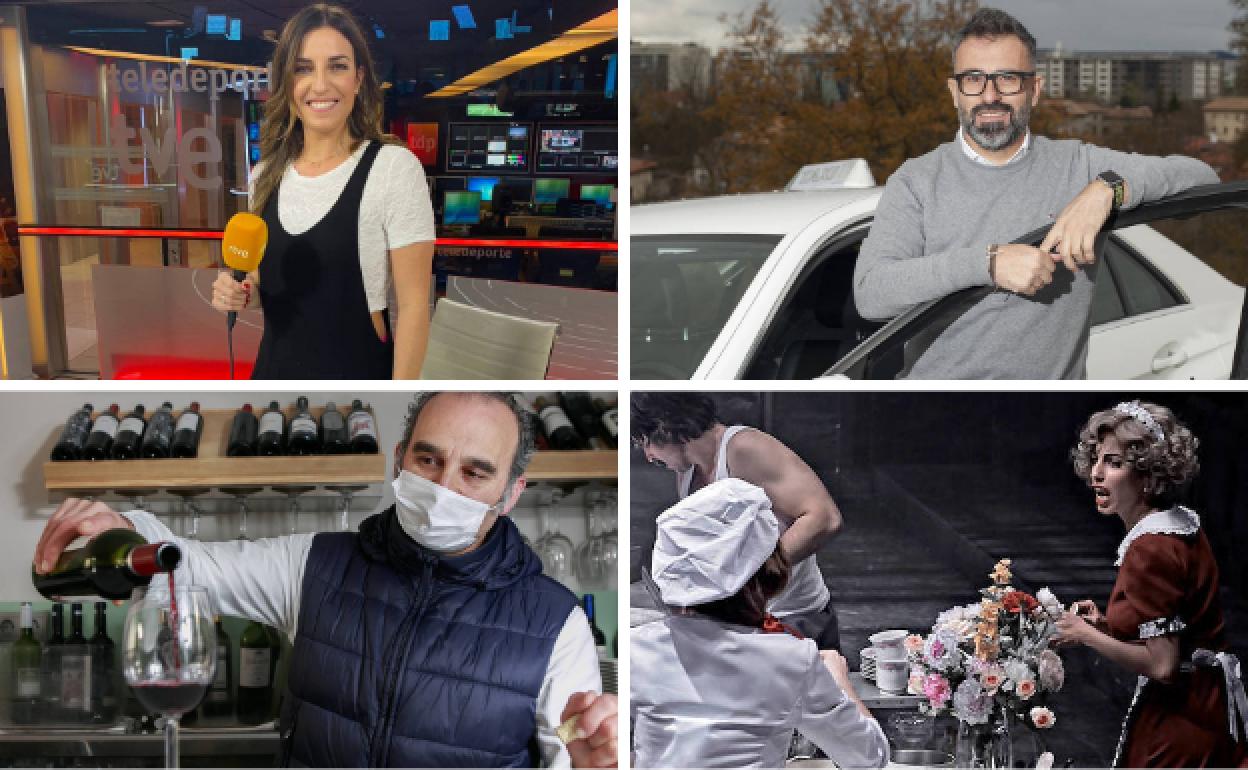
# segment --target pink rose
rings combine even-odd
[[[923,679],[922,686],[923,695],[928,698],[930,705],[937,709],[944,708],[952,694],[951,688],[947,679],[939,674],[933,673],[928,675]]]
[[[924,644],[924,639],[921,635],[915,634],[911,634],[906,637],[904,644],[905,649],[908,653],[915,654],[922,652]]]
[[[1035,680],[1029,678],[1020,680],[1016,686],[1016,691],[1020,698],[1025,700],[1030,698],[1035,694],[1037,687]]]
[[[1050,709],[1043,707],[1035,707],[1030,710],[1029,715],[1034,725],[1040,729],[1047,729],[1052,727],[1055,722],[1056,718]]]

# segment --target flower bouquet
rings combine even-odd
[[[920,709],[931,715],[953,714],[959,722],[959,763],[971,766],[1011,766],[1009,727],[1015,721],[1042,729],[1052,728],[1057,716],[1045,705],[1046,695],[1061,689],[1066,674],[1060,657],[1048,647],[1063,606],[1046,587],[1033,596],[1011,587],[1010,559],[1000,560],[990,574],[993,584],[982,590],[980,603],[954,607],[940,614],[928,636],[910,635],[905,644],[912,663],[909,690],[925,699]]]

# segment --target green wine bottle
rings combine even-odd
[[[260,724],[269,721],[273,690],[273,674],[275,659],[270,635],[263,625],[252,621],[244,630],[240,638],[239,667],[237,706],[238,721],[244,724]]]
[[[48,599],[70,596],[99,596],[106,599],[122,600],[130,598],[133,588],[148,585],[154,574],[174,571],[181,559],[181,551],[176,545],[166,542],[150,544],[137,532],[122,527],[103,531],[81,548],[63,552],[50,573],[40,575],[32,568],[32,580],[35,588]]]
[[[40,719],[42,689],[41,646],[33,637],[33,611],[31,602],[22,602],[20,613],[20,637],[13,645],[11,654],[13,678],[11,717],[14,724],[27,725],[36,724]]]

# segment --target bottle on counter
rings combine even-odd
[[[107,628],[107,603],[102,601],[96,601],[94,607],[94,634],[89,641],[91,664],[91,723],[99,725],[111,725],[117,721],[120,705],[118,695],[118,684],[114,643],[108,635]]]
[[[227,456],[235,457],[246,456],[255,456],[257,447],[258,422],[250,403],[246,403],[235,415],[231,424],[227,447]]]
[[[559,393],[559,399],[564,411],[575,427],[578,433],[590,449],[602,450],[608,448],[605,441],[601,436],[600,419],[594,410],[592,402],[587,392],[567,391]]]
[[[290,421],[287,453],[291,455],[308,455],[320,453],[320,441],[317,422],[311,415],[307,398],[301,395],[296,402],[296,414]]]
[[[117,404],[112,404],[107,411],[97,416],[93,423],[82,453],[83,460],[98,461],[108,459],[112,445],[120,424],[118,416],[119,408]]]
[[[197,455],[203,427],[203,418],[200,412],[200,406],[198,402],[192,402],[189,406],[179,417],[175,426],[171,450],[173,458],[193,458]]]
[[[83,724],[91,722],[91,706],[92,664],[91,651],[83,632],[83,607],[81,603],[72,603],[71,608],[71,633],[63,648],[61,660],[61,702],[62,720],[75,724]]]
[[[273,649],[272,638],[263,625],[252,621],[244,630],[240,637],[239,650],[239,668],[237,698],[237,720],[244,724],[260,724],[271,720],[271,706],[273,691],[273,678],[276,662],[276,655]]]
[[[607,404],[605,400],[600,397],[593,400],[594,410],[598,413],[601,426],[601,435],[611,449],[618,449],[618,408]]]
[[[87,439],[91,431],[92,421],[91,415],[93,408],[91,404],[87,403],[69,417],[58,440],[51,453],[50,459],[57,462],[81,460]]]
[[[282,447],[285,433],[285,417],[278,402],[274,399],[259,419],[258,454],[262,456],[277,456],[283,453]]]
[[[352,410],[348,416],[347,421],[350,448],[353,453],[366,454],[374,454],[378,452],[378,445],[376,425],[372,413],[365,408],[359,398],[352,401]]]
[[[139,403],[120,423],[110,451],[110,458],[117,460],[135,459],[139,456],[141,440],[146,428],[146,421],[144,417],[144,406]]]
[[[65,645],[63,626],[64,605],[58,602],[52,605],[50,634],[41,659],[41,690],[43,702],[42,723],[58,723],[62,721],[61,697],[62,691],[62,657]]]
[[[349,438],[345,419],[334,401],[328,401],[321,417],[320,423],[322,442],[322,449],[325,454],[344,454],[350,452]]]
[[[43,672],[41,666],[42,651],[39,642],[33,637],[33,610],[31,602],[22,602],[20,613],[20,634],[18,640],[14,642],[11,653],[12,686],[11,695],[11,720],[18,725],[33,725],[40,721],[42,710],[42,684]]]
[[[599,659],[605,659],[609,657],[605,634],[597,624],[596,620],[594,598],[593,594],[588,593],[583,595],[582,600],[582,606],[588,620],[594,640]]]
[[[158,410],[151,415],[142,439],[140,454],[143,458],[152,459],[161,459],[170,457],[174,431],[174,421],[171,402],[165,401]]]
[[[32,580],[36,589],[47,598],[96,595],[106,599],[128,599],[134,587],[148,585],[154,574],[171,572],[181,560],[179,547],[169,542],[148,543],[139,533],[129,529],[117,528],[103,531],[80,548],[63,552],[52,570],[46,574],[36,574],[32,565]]]
[[[548,443],[553,450],[577,450],[587,448],[563,409],[556,403],[545,395],[539,395],[535,400],[534,405],[541,419]]]
[[[221,616],[217,615],[214,620],[215,624],[217,652],[217,665],[214,681],[210,686],[202,705],[202,715],[207,718],[230,718],[234,716],[233,678],[233,668],[230,656],[231,650],[230,638],[223,628]]]

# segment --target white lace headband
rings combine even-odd
[[[1155,442],[1161,442],[1164,438],[1164,432],[1160,425],[1151,413],[1141,405],[1139,400],[1128,402],[1122,402],[1115,406],[1114,411],[1118,413],[1132,418],[1142,424],[1152,437]]]

